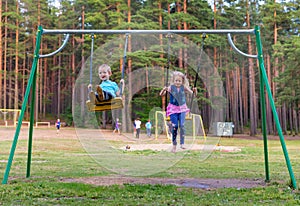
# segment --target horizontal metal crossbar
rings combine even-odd
[[[65,46],[68,40],[70,34],[127,34],[125,35],[134,34],[226,34],[228,37],[229,44],[231,45],[234,50],[240,54],[250,58],[257,58],[257,55],[253,55],[244,53],[237,49],[231,39],[231,34],[255,34],[255,29],[237,29],[207,30],[74,30],[68,29],[56,30],[42,29],[42,34],[62,34],[66,35],[66,37],[61,47],[57,50],[49,54],[40,55],[39,58],[43,58],[52,56],[62,50]]]
[[[255,30],[253,29],[237,29],[229,30],[231,29],[211,30],[73,30],[67,29],[57,30],[43,29],[42,34],[167,34],[171,33],[176,34],[204,34],[202,33],[211,34],[229,34],[227,33],[234,34],[255,34]]]

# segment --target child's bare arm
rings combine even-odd
[[[125,83],[124,79],[121,79],[120,82],[121,88],[123,93],[125,87]],[[116,93],[117,96],[120,96],[120,91],[121,93],[120,88]]]
[[[161,96],[165,95],[168,90],[168,87],[164,87],[160,92],[159,96],[160,95]]]
[[[194,86],[193,91],[194,95],[197,96],[197,88],[195,87]]]
[[[193,94],[196,96],[197,96],[197,89],[195,86],[192,90],[188,87],[185,87],[185,89],[188,93]]]
[[[122,91],[124,91],[125,86],[125,82],[123,78],[122,80],[121,78],[120,83],[122,86]]]

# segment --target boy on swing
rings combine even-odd
[[[103,64],[99,66],[98,70],[98,74],[101,81],[100,85],[97,85],[95,96],[91,95],[91,101],[94,102],[95,102],[95,104],[108,100],[115,98],[115,97],[120,95],[120,90],[116,82],[114,82],[110,80],[109,79],[112,74],[111,68],[107,64]],[[122,91],[124,91],[124,79],[121,79],[120,82],[122,85]],[[89,83],[88,88],[91,89],[92,85],[90,84]]]

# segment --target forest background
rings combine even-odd
[[[254,0],[226,1],[215,0],[211,1],[191,0],[172,1],[168,0],[149,1],[145,0],[58,0],[54,1],[46,0],[1,0],[0,61],[0,108],[9,108],[20,109],[32,64],[36,40],[37,27],[41,25],[47,29],[111,29],[115,30],[126,29],[145,29],[149,30],[170,29],[186,30],[199,29],[253,29],[255,25],[259,25],[261,29],[265,65],[282,128],[284,134],[298,134],[300,123],[299,105],[300,89],[299,69],[300,43],[299,35],[300,17],[300,0],[288,1],[258,1]],[[235,123],[235,133],[248,133],[253,136],[259,133],[261,119],[260,114],[259,71],[256,60],[249,59],[233,52],[228,43],[226,37],[218,35],[210,35],[205,41],[204,50],[211,59],[216,70],[221,74],[228,103],[226,110],[226,120]],[[72,35],[68,44],[63,51],[50,58],[44,58],[39,60],[36,88],[36,101],[35,114],[37,120],[62,118],[69,126],[73,123],[71,98],[77,76],[90,55],[91,47],[91,39],[89,35]],[[133,97],[134,116],[140,116],[145,123],[147,111],[155,106],[164,107],[164,100],[158,95],[160,88],[153,89],[145,88]],[[201,108],[202,117],[205,125],[209,124],[210,103],[204,86],[200,80],[197,84],[199,94],[197,100]],[[50,53],[60,46],[64,37],[60,34],[43,37],[41,45],[41,53]],[[233,37],[233,41],[241,51],[251,54],[256,54],[255,39],[251,36]],[[267,99],[267,126],[269,134],[277,134],[268,98]],[[126,64],[126,74],[133,71],[142,64],[133,61],[134,54],[130,55]],[[172,62],[173,66],[185,72],[192,81],[196,74],[190,72],[181,62]],[[110,39],[106,34],[95,38],[95,49]],[[112,67],[114,75],[113,80],[120,80],[122,60],[120,58],[120,67]],[[187,35],[186,37],[200,46],[202,39],[201,35]],[[103,114],[104,124],[111,121],[110,116]],[[28,104],[25,119],[29,118],[30,105]],[[160,56],[156,61],[150,60],[157,63],[162,58],[166,60],[166,56]],[[139,112],[139,108],[143,108],[143,112]]]

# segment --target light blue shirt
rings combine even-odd
[[[106,92],[108,92],[114,97],[116,97],[116,93],[119,89],[119,88],[117,84],[117,83],[114,82],[109,80],[104,80],[106,81],[102,81],[100,85],[101,89]]]
[[[151,125],[152,126],[150,122],[147,122],[145,125],[147,129],[151,129]]]

